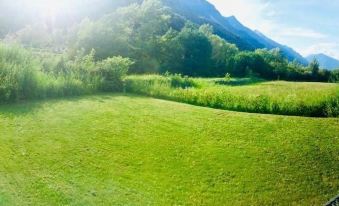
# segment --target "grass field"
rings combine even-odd
[[[218,110],[135,96],[114,95],[100,95],[78,98],[24,103],[8,106],[0,106],[0,205],[168,205],[321,205],[339,193],[339,120],[331,118],[312,118],[251,114]]]
[[[226,82],[222,79],[186,79],[193,85],[186,87],[178,86],[174,87],[170,77],[165,77],[153,75],[144,76],[131,76],[126,79],[126,89],[129,92],[182,102],[196,105],[235,111],[239,111],[257,113],[320,117],[334,117],[339,116],[339,84],[299,82],[271,81],[262,81],[255,79],[234,79],[230,82]]]

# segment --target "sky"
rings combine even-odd
[[[258,30],[274,40],[278,42],[289,46],[305,56],[311,54],[323,53],[339,59],[339,0],[207,0],[214,5],[225,16],[229,16],[233,15],[246,26],[254,30]]]

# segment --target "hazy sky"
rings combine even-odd
[[[293,48],[302,54],[307,55],[313,53],[323,53],[330,55],[339,59],[339,0],[207,0],[215,5],[218,10],[225,16],[235,15],[244,25],[260,31],[280,43],[285,44]]]

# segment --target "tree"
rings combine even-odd
[[[77,48],[84,48],[88,53],[93,47],[96,51],[96,59],[104,59],[108,57],[122,55],[120,56],[128,57],[134,60],[135,64],[131,67],[130,72],[135,73],[155,73],[160,71],[159,51],[159,40],[170,28],[171,13],[157,0],[147,0],[140,4],[133,4],[127,7],[122,8],[96,21],[84,20],[80,26],[78,34],[78,39]]]
[[[339,69],[335,69],[337,70],[333,70],[330,75],[329,80],[331,82],[335,83],[339,83]]]
[[[266,49],[258,49],[254,52],[259,55],[263,58],[267,65],[266,64],[265,70],[259,71],[260,74],[266,78],[273,79],[277,79],[286,78],[287,76],[288,61],[284,58],[283,57],[279,48],[278,48],[270,50]]]
[[[312,73],[312,76],[315,78],[317,78],[317,76],[319,73],[320,69],[320,65],[317,59],[315,58],[310,62],[309,67]]]
[[[239,52],[239,49],[234,44],[230,44],[220,37],[214,34],[213,33],[213,29],[214,28],[209,25],[203,25],[198,29],[202,32],[207,36],[211,44],[212,48],[211,60],[210,69],[211,75],[216,76],[223,76],[227,73],[232,71],[231,70],[235,55]]]
[[[210,75],[209,67],[212,51],[212,46],[208,38],[192,24],[188,23],[181,31],[178,35],[178,39],[180,43],[184,49],[182,74],[194,76],[206,76]]]
[[[234,58],[234,62],[233,67],[232,74],[239,77],[243,77],[245,76],[254,74],[266,77],[268,71],[270,71],[268,65],[262,57],[262,56],[254,52],[250,52],[246,51],[247,52],[239,52]]]
[[[184,49],[178,38],[179,32],[173,29],[170,29],[167,33],[160,38],[159,37],[158,48],[158,56],[160,64],[160,73],[166,73],[167,71],[173,73],[182,73],[183,66]]]

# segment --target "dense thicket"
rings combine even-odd
[[[27,99],[53,97],[71,96],[75,95],[88,94],[101,91],[122,91],[123,87],[123,83],[122,78],[126,75],[129,68],[133,62],[127,58],[123,58],[119,56],[110,58],[100,61],[95,61],[94,56],[94,49],[90,54],[86,55],[79,53],[72,59],[68,59],[62,56],[57,56],[53,54],[37,54],[33,55],[32,51],[16,46],[11,46],[0,44],[0,103],[10,102]]]

